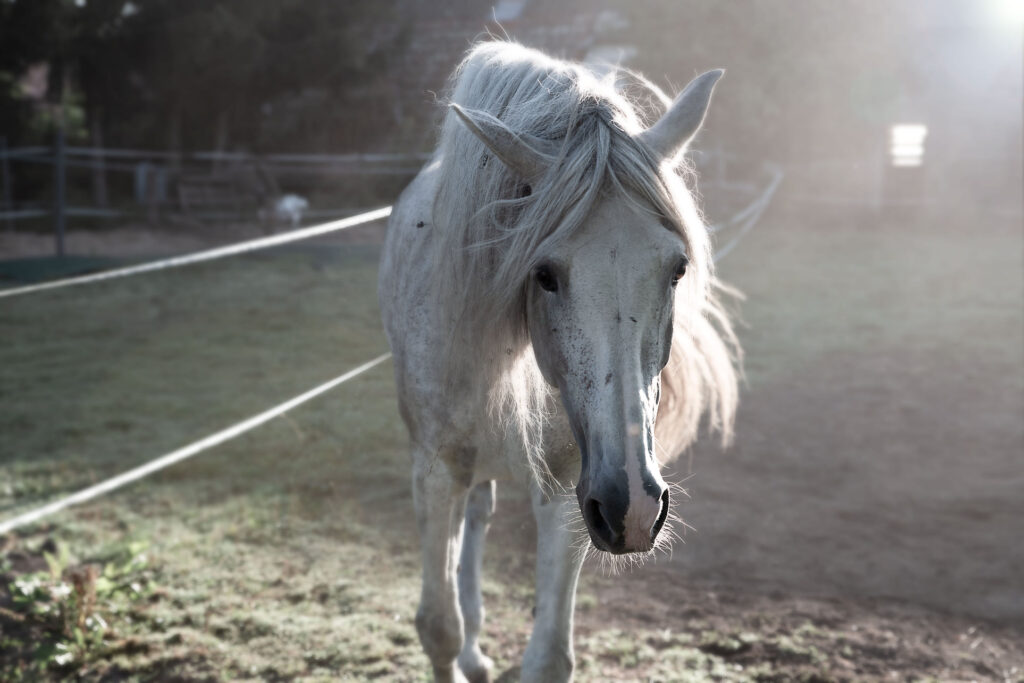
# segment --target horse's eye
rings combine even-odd
[[[524,184],[518,187],[516,197],[522,199],[531,196],[532,192],[532,188],[530,184]]]
[[[546,291],[550,292],[554,292],[558,290],[558,283],[556,278],[550,267],[546,265],[540,265],[535,271],[535,277],[539,286]]]
[[[688,260],[684,258],[678,265],[675,270],[672,277],[671,284],[673,287],[677,285],[680,280],[682,279],[685,274],[688,263]]]

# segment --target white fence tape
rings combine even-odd
[[[33,523],[67,508],[98,497],[239,436],[369,370],[390,358],[391,354],[386,353],[306,392],[256,415],[121,474],[36,509],[0,523],[0,536],[17,528]]]
[[[288,232],[242,242],[184,255],[106,271],[19,287],[0,289],[0,299],[75,285],[90,283],[203,262],[277,246],[342,230],[390,216],[391,210],[390,206],[355,216]]]

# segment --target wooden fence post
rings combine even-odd
[[[0,136],[0,174],[2,174],[2,190],[3,206],[8,215],[5,217],[6,228],[8,232],[14,232],[13,219],[10,214],[13,210],[12,184],[11,180],[8,153],[7,139],[6,136]]]
[[[56,245],[56,256],[64,257],[66,183],[65,166],[65,148],[63,110],[58,115],[55,139],[54,160],[55,185],[54,198],[54,222]]]

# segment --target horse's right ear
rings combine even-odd
[[[677,156],[697,133],[702,124],[709,105],[714,86],[724,74],[724,70],[717,69],[702,74],[689,83],[663,116],[647,130],[640,134],[639,138],[645,143],[661,158],[671,158]]]
[[[488,149],[507,166],[525,179],[533,179],[543,174],[553,162],[556,151],[554,143],[528,134],[514,132],[501,121],[487,112],[464,108],[452,102],[451,108],[472,133],[481,140]]]

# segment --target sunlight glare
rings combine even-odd
[[[993,13],[1000,22],[1018,27],[1024,26],[1024,0],[993,0]]]
[[[890,128],[890,152],[892,165],[898,167],[914,167],[922,165],[924,152],[924,142],[927,135],[927,127],[922,124],[896,124]]]

